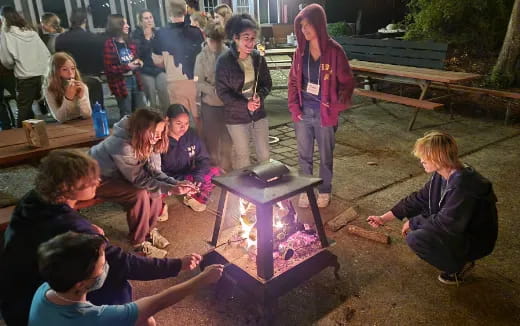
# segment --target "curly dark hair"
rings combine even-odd
[[[252,16],[244,13],[242,14],[233,15],[226,24],[225,28],[226,34],[229,39],[233,39],[234,37],[238,37],[241,33],[248,29],[258,30],[258,25]]]

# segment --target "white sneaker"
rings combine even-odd
[[[150,241],[153,246],[161,249],[165,248],[170,244],[168,240],[163,236],[160,234],[157,228],[153,228],[150,232]]]
[[[187,196],[185,196],[183,200],[183,203],[191,208],[196,212],[201,212],[206,210],[206,204],[201,203],[195,199]]]
[[[318,193],[317,202],[317,206],[320,208],[324,208],[328,206],[330,202],[331,198],[331,197],[330,193]]]
[[[298,202],[298,206],[301,208],[308,208],[310,206],[308,197],[306,193],[301,193],[303,194],[300,194]]]
[[[157,220],[160,222],[162,222],[167,221],[169,217],[168,214],[168,207],[166,203],[164,203],[163,206],[161,213]]]
[[[147,257],[156,258],[165,258],[168,252],[165,250],[160,249],[153,246],[151,242],[146,241],[141,244],[135,247],[134,246],[134,251]]]

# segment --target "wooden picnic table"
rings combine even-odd
[[[32,147],[27,144],[24,128],[19,128],[0,131],[0,167],[12,166],[24,162],[38,159],[42,157],[52,150],[60,148],[91,146],[101,141],[104,138],[96,138],[95,135],[92,119],[87,119],[83,120],[75,120],[64,123],[48,123],[46,126],[47,133],[49,140],[49,146],[38,148]]]
[[[292,57],[292,56],[296,50],[296,47],[290,47],[286,48],[280,48],[266,49],[265,52],[266,55],[287,55]]]
[[[425,68],[396,65],[355,60],[350,60],[350,65],[354,75],[370,79],[377,79],[400,83],[418,85],[421,89],[421,93],[418,99],[414,99],[416,104],[418,100],[426,103],[425,97],[430,86],[433,82],[444,84],[448,91],[448,95],[438,97],[432,100],[448,97],[454,95],[450,86],[466,82],[480,78],[480,74],[457,72]],[[408,130],[411,130],[415,121],[420,108],[416,107],[415,113],[410,120]],[[399,96],[388,94],[388,99],[391,101]],[[382,93],[371,92],[374,93],[374,97],[383,98]],[[359,90],[358,93],[369,93],[372,91],[367,91]]]

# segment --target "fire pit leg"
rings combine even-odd
[[[227,197],[228,191],[223,188],[221,188],[221,192],[218,204],[217,212],[215,222],[213,234],[211,242],[212,245],[215,246],[217,245],[220,229],[222,224],[222,220],[225,204],[227,200]]]
[[[273,207],[269,203],[264,205],[257,205],[257,245],[257,255],[256,259],[257,267],[257,275],[266,280],[271,279],[274,273],[273,258]]]
[[[319,209],[317,205],[316,198],[314,192],[312,188],[308,188],[307,191],[309,202],[312,212],[315,223],[317,233],[321,242],[322,248],[325,248],[329,246],[328,240],[326,236],[321,217]]]

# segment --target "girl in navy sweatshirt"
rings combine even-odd
[[[198,186],[200,191],[194,195],[186,195],[183,203],[198,212],[206,210],[206,203],[214,186],[211,181],[212,177],[219,174],[219,168],[210,166],[210,161],[209,156],[201,140],[195,131],[189,128],[189,112],[182,104],[173,104],[168,108],[167,115],[169,122],[169,128],[168,132],[169,140],[169,146],[166,153],[161,154],[161,168],[164,173],[178,180],[187,180],[193,182]]]

